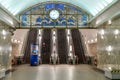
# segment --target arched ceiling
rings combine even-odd
[[[89,13],[94,16],[96,15],[111,4],[117,1],[118,0],[0,0],[0,4],[4,7],[10,12],[14,15],[18,15],[20,13],[24,10],[36,4],[49,1],[58,1],[68,3],[75,5],[79,7],[85,11]]]

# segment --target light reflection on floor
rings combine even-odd
[[[110,80],[108,79],[104,76],[104,75],[105,74],[94,70],[91,66],[87,65],[75,65],[77,66],[71,65],[44,65],[36,66],[32,67],[28,65],[21,65],[21,66],[14,68],[17,70],[12,73],[8,74],[4,80]]]

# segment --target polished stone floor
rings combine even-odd
[[[104,76],[104,73],[98,71],[93,69],[92,66],[86,65],[46,65],[34,66],[34,67],[27,65],[22,65],[18,67],[15,67],[15,71],[11,73],[7,74],[7,75],[4,80],[110,80]]]

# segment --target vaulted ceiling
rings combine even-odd
[[[100,12],[107,8],[115,2],[118,0],[0,0],[0,4],[4,7],[11,13],[15,16],[17,15],[26,9],[30,7],[40,3],[45,2],[52,1],[50,2],[54,1],[52,2],[56,1],[68,3],[75,5],[79,7],[93,16],[95,16]]]

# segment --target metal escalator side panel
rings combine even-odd
[[[58,43],[58,53],[60,61],[60,64],[66,64],[67,62],[67,54],[68,56],[67,47],[67,42],[66,33],[65,29],[58,29],[57,32],[57,37],[58,41],[57,39]]]
[[[41,52],[42,63],[45,64],[49,64],[50,62],[51,48],[51,29],[45,29],[43,30],[42,39]]]
[[[34,43],[36,43],[37,38],[36,40],[37,36],[37,31],[38,33],[37,29],[30,29],[29,34],[28,32],[28,37],[26,46],[25,50],[24,59],[25,63],[30,63],[30,56],[31,52],[30,54],[31,50],[30,52],[31,48],[31,44]]]
[[[78,63],[85,63],[85,57],[84,50],[82,45],[81,36],[78,29],[72,29],[71,31],[72,37],[74,48],[75,54],[78,58],[78,60],[79,58]]]

